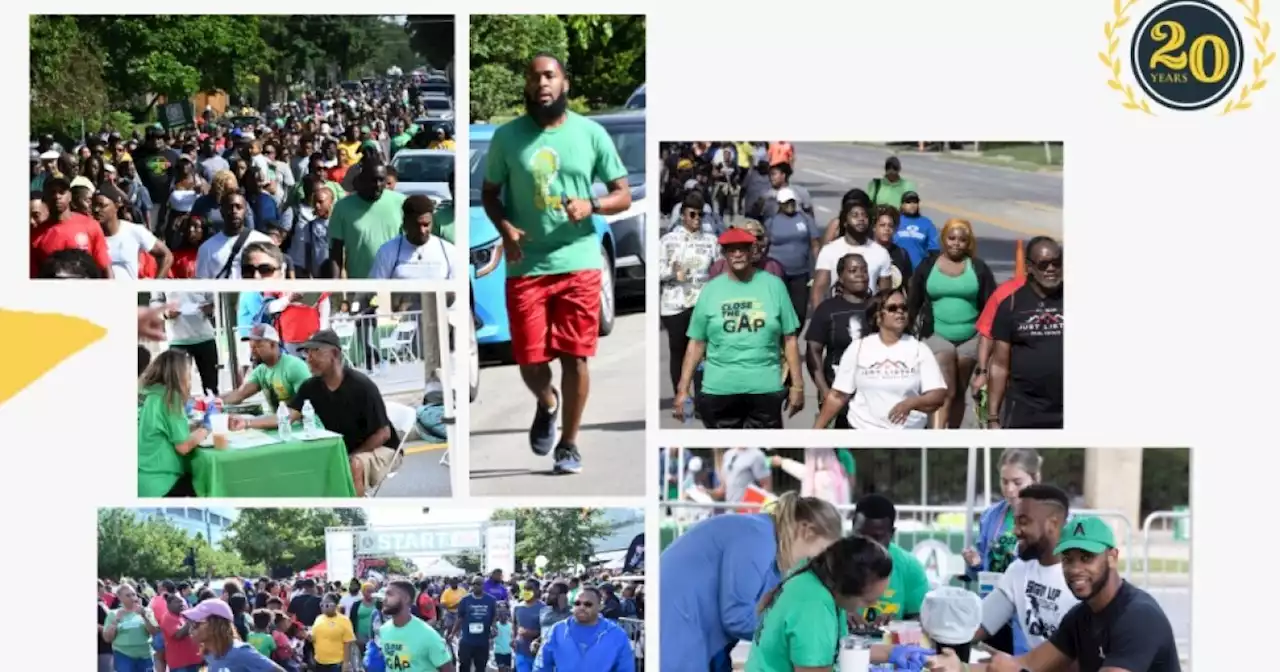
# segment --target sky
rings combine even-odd
[[[429,513],[423,514],[423,507],[415,506],[369,506],[365,509],[370,526],[389,525],[439,524],[443,523],[474,523],[487,521],[495,509],[478,507],[459,507],[452,504],[445,508],[430,507]]]

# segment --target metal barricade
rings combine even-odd
[[[924,537],[936,540],[941,532],[941,541],[950,548],[956,535],[963,537],[969,509],[965,506],[919,505],[900,505],[895,507],[898,514],[894,542],[910,551]],[[742,503],[726,504],[722,502],[663,501],[662,506],[672,513],[677,538],[687,527],[716,513],[759,511],[767,505]],[[1132,573],[1134,553],[1132,524],[1123,513],[1113,510],[1078,509],[1070,512],[1071,517],[1094,516],[1122,527],[1123,546],[1122,551],[1126,560],[1124,575],[1128,578]],[[847,521],[855,508],[852,504],[835,507]],[[973,509],[974,518],[967,525],[976,526],[983,509]]]
[[[633,650],[636,664],[636,670],[644,670],[645,648],[645,634],[644,621],[640,618],[616,618],[617,623],[627,634]]]
[[[1141,530],[1143,545],[1143,587],[1150,587],[1150,570],[1151,563],[1150,550],[1151,533],[1155,522],[1159,520],[1166,520],[1171,523],[1178,520],[1190,519],[1190,511],[1181,511],[1166,510],[1152,512],[1144,519]]]

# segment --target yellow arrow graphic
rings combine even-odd
[[[104,328],[81,318],[58,314],[33,313],[0,309],[0,405],[53,369],[66,359],[103,337],[106,332]]]

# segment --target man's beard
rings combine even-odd
[[[382,611],[384,615],[394,617],[403,611],[404,605],[403,603],[392,604],[388,603],[384,603]]]
[[[560,118],[566,112],[568,103],[567,92],[563,92],[549,103],[544,105],[538,102],[535,96],[525,92],[525,111],[538,122],[544,125]]]
[[[1102,591],[1106,586],[1110,579],[1111,569],[1107,565],[1102,573],[1089,587],[1087,595],[1077,595],[1073,594],[1079,601],[1087,601]]]
[[[1031,543],[1025,541],[1017,547],[1017,558],[1026,561],[1031,561],[1037,559],[1041,556],[1041,550],[1039,546],[1039,542]]]

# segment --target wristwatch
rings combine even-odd
[[[593,196],[590,200],[591,207],[593,213],[598,213],[601,207],[600,201],[598,198]]]
[[[985,375],[989,373],[988,369],[984,367],[977,367],[973,370],[975,375]]]

